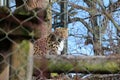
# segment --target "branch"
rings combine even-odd
[[[85,11],[89,12],[90,9],[86,7],[81,6],[74,3],[70,3],[71,7],[72,6],[71,10],[73,8],[85,10]]]
[[[108,10],[106,11],[110,12],[112,12],[115,11],[119,6],[120,8],[120,0],[116,1],[116,2],[111,4],[108,6]]]
[[[89,30],[92,34],[93,32],[93,31],[91,27],[92,26],[88,26],[90,25],[83,19],[79,17],[75,17],[73,18],[68,21],[69,23],[79,21],[88,29],[88,32]]]
[[[111,21],[118,30],[120,31],[120,29],[119,25],[115,22],[110,13],[108,13],[102,5],[100,1],[98,0],[97,0],[98,4],[101,8],[103,12],[103,14],[105,14],[110,21],[111,19]]]

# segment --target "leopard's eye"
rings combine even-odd
[[[58,41],[61,42],[63,40],[59,38]]]

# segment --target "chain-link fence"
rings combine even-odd
[[[92,0],[94,1],[88,0],[50,0],[0,0],[0,80],[45,80],[49,79],[58,80],[120,80],[120,59],[119,55],[120,51],[119,49],[120,47],[120,32],[119,34],[120,28],[120,1],[118,0],[115,1],[111,0]],[[64,55],[55,55],[39,56],[34,56],[34,52],[33,48],[34,46],[34,42],[40,39],[45,37],[49,34],[53,32],[58,27],[67,27],[69,32],[68,38],[65,42]],[[44,44],[44,41],[39,43],[39,45]]]

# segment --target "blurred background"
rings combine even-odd
[[[69,35],[66,41],[64,51],[65,55],[78,56],[104,56],[119,55],[120,51],[120,0],[0,0],[0,66],[1,64],[0,71],[0,80],[29,80],[31,79],[30,74],[31,76],[33,71],[32,69],[33,67],[38,69],[40,73],[44,70],[39,70],[38,66],[34,66],[33,63],[32,59],[33,49],[33,42],[42,37],[43,37],[49,33],[49,31],[53,30],[58,27],[64,27],[68,28],[69,32]],[[79,73],[79,77],[83,78],[87,75],[94,74],[88,71],[89,74],[85,74]],[[68,74],[72,72],[71,71],[69,71],[64,74]],[[116,80],[120,80],[118,79],[113,79]],[[74,73],[72,73],[72,77]],[[80,78],[77,80],[81,80]],[[83,67],[84,69],[84,66],[80,66]],[[8,76],[6,77],[3,76]]]

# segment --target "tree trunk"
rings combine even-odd
[[[21,41],[23,42],[19,41],[16,41],[16,43],[12,45],[11,61],[10,66],[10,80],[19,80],[23,79],[28,80],[32,80],[29,78],[32,78],[32,65],[33,67],[32,61],[34,61],[30,59],[32,59],[33,49],[31,42],[30,42],[26,40]]]
[[[93,45],[94,51],[94,55],[103,55],[104,53],[103,54],[102,49],[100,37],[101,37],[100,34],[101,34],[100,31],[100,27],[97,21],[98,21],[98,16],[96,16],[98,12],[97,13],[96,3],[97,2],[93,1],[84,0],[89,7],[89,11],[90,9],[89,14],[91,16],[90,19],[91,24],[93,31],[94,32],[91,32],[93,36]]]
[[[0,80],[9,80],[9,65],[7,65],[3,71],[4,72],[0,73]]]

